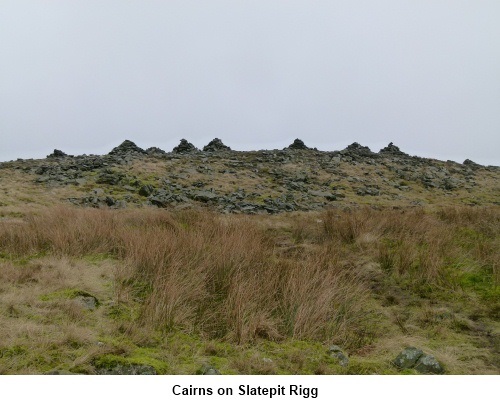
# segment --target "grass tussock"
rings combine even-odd
[[[119,213],[103,210],[64,209],[48,210],[28,216],[22,223],[2,224],[0,231],[0,245],[3,252],[13,257],[41,254],[61,256],[109,255],[127,264],[117,276],[120,284],[128,286],[136,300],[142,303],[141,319],[147,325],[160,326],[166,330],[194,331],[211,337],[242,343],[260,338],[276,340],[288,337],[341,342],[357,342],[369,315],[363,308],[366,287],[363,280],[348,268],[339,264],[331,250],[320,246],[304,254],[301,260],[291,260],[276,253],[274,241],[256,224],[247,218],[234,217],[227,218],[201,212],[173,214],[161,211],[145,211],[130,213]]]
[[[453,271],[459,267],[466,272],[468,264],[474,262],[476,267],[467,269],[471,272],[480,271],[495,285],[499,284],[500,244],[499,230],[500,226],[500,210],[493,208],[452,207],[439,209],[436,213],[429,213],[419,208],[399,211],[367,209],[343,212],[330,211],[323,215],[323,237],[326,243],[353,244],[364,254],[374,258],[386,272],[395,277],[407,279],[414,287],[429,283],[438,288],[458,288],[462,283],[463,271]]]
[[[357,356],[348,372],[390,372],[388,360],[398,349],[389,345],[418,344],[439,347],[466,347],[484,357],[476,359],[472,370],[490,372],[496,361],[488,356],[492,330],[498,321],[500,216],[499,208],[444,208],[431,213],[419,208],[403,210],[333,210],[318,214],[268,217],[225,216],[203,211],[126,210],[118,211],[61,207],[28,213],[21,219],[0,222],[0,294],[2,370],[6,372],[17,362],[26,373],[55,367],[60,346],[67,346],[75,365],[89,368],[93,357],[122,350],[139,358],[142,352],[164,359],[164,366],[177,359],[160,357],[176,356],[170,344],[168,356],[156,348],[162,337],[184,336],[178,343],[183,358],[208,357],[233,371],[267,374],[293,370],[322,374],[341,370],[325,353],[316,359],[305,356],[300,348],[281,349],[292,342],[319,345],[318,354],[326,344],[336,343]],[[258,354],[238,357],[232,345],[259,344],[274,356],[272,362]],[[450,370],[460,371],[464,366],[460,351],[439,349]],[[104,303],[94,311],[85,310],[77,298],[87,291]],[[197,350],[198,339],[212,344]],[[34,338],[43,351],[29,348]],[[379,356],[382,362],[364,361],[371,356]],[[474,342],[485,332],[479,349]],[[186,346],[186,338],[195,339]],[[189,345],[189,353],[182,352]]]

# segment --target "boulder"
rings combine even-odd
[[[374,187],[360,187],[362,188],[358,188],[357,191],[356,191],[358,195],[363,196],[369,195],[372,196],[377,196],[381,194],[379,189],[378,189]]]
[[[206,375],[221,375],[221,374],[215,367],[208,365],[204,365],[198,370],[197,374]]]
[[[89,310],[93,310],[96,309],[99,304],[98,300],[95,297],[91,296],[79,296],[74,299],[74,300],[85,309]]]
[[[343,351],[339,346],[335,345],[331,345],[328,350],[329,355],[337,359],[339,363],[342,367],[346,367],[348,365],[349,361],[348,357],[345,355]]]
[[[150,196],[154,192],[155,188],[151,185],[147,184],[148,185],[144,185],[138,190],[139,195],[146,197]]]
[[[218,195],[210,191],[197,191],[192,194],[192,198],[197,201],[205,202],[205,203],[218,200]]]
[[[423,374],[443,374],[444,370],[441,364],[437,360],[433,355],[424,354],[419,358],[417,363],[415,366],[415,370]]]
[[[393,360],[393,364],[397,367],[401,369],[405,369],[412,368],[416,365],[418,360],[424,355],[423,351],[414,347],[407,347]]]
[[[400,369],[414,369],[418,372],[424,374],[444,374],[444,369],[443,367],[434,356],[425,353],[420,349],[413,347],[407,347],[393,360],[393,364]]]

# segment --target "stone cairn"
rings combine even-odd
[[[220,139],[219,138],[215,138],[206,145],[203,149],[204,152],[211,152],[222,151],[227,150],[227,151],[231,150],[229,146],[224,145]]]
[[[181,139],[179,145],[173,148],[173,153],[182,154],[194,152],[198,150],[193,144],[189,142],[185,139]]]

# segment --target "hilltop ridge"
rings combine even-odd
[[[271,213],[315,210],[338,206],[356,206],[366,204],[378,206],[418,206],[447,203],[473,205],[500,204],[500,168],[495,166],[482,166],[467,159],[462,163],[410,156],[391,142],[377,153],[356,142],[339,151],[321,151],[307,146],[299,138],[283,150],[236,151],[227,146],[220,139],[216,138],[200,150],[183,138],[171,153],[156,147],[143,149],[127,139],[105,155],[87,155],[73,156],[56,149],[45,159],[19,159],[15,161],[0,163],[0,172],[16,174],[21,182],[36,188],[57,189],[61,201],[83,206],[120,208],[152,205],[165,208],[190,208],[196,206],[207,206],[226,213]]]

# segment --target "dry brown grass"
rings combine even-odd
[[[289,337],[350,342],[358,330],[356,325],[368,316],[362,307],[365,286],[362,279],[353,275],[349,268],[339,266],[332,249],[322,249],[309,252],[299,261],[293,261],[275,254],[275,244],[265,232],[247,218],[240,217],[222,218],[213,214],[196,212],[171,214],[163,211],[149,211],[117,213],[112,211],[57,208],[38,212],[25,218],[22,223],[4,224],[0,227],[0,245],[5,254],[18,257],[25,255],[48,254],[57,256],[76,257],[93,254],[109,255],[126,262],[125,270],[116,275],[121,283],[129,285],[135,298],[143,301],[143,321],[150,325],[160,325],[168,330],[179,329],[192,331],[241,343],[259,338],[274,339]],[[32,269],[14,277],[33,277],[37,269]]]
[[[420,208],[399,211],[366,209],[350,211],[328,211],[323,216],[323,232],[326,243],[354,244],[376,259],[383,269],[397,276],[404,276],[418,282],[432,283],[438,286],[451,287],[450,266],[461,260],[472,258],[490,269],[494,280],[498,283],[500,240],[499,236],[500,222],[500,210],[495,208],[450,207],[440,209],[435,215]]]
[[[272,220],[268,217],[223,216],[205,211],[124,210],[120,211],[60,207],[30,212],[21,220],[0,222],[0,279],[2,283],[0,301],[3,348],[9,353],[18,346],[36,345],[53,354],[59,345],[78,348],[88,345],[91,353],[107,352],[92,346],[99,329],[124,336],[139,345],[148,345],[156,331],[184,332],[211,341],[241,344],[292,339],[338,344],[354,353],[381,353],[374,344],[379,340],[401,342],[416,339],[424,345],[432,337],[445,341],[459,336],[458,327],[475,331],[476,325],[463,314],[441,320],[442,313],[430,302],[453,292],[472,287],[478,312],[489,313],[480,299],[495,300],[490,284],[498,283],[498,226],[500,215],[499,209],[443,209],[433,214],[417,208],[406,210],[336,210],[317,215],[285,215]],[[114,302],[90,315],[71,300],[55,299],[40,301],[41,296],[70,289],[81,289]],[[396,301],[387,300],[392,309],[382,308],[370,288],[390,285]],[[233,366],[240,371],[273,373],[278,371],[274,363],[255,361],[250,371],[242,363]],[[110,325],[99,325],[98,317],[121,310],[129,312]],[[23,370],[30,373],[38,368],[29,362],[51,363],[38,352],[38,359],[20,353],[26,360]],[[421,307],[412,308],[400,289],[422,301]],[[456,351],[451,351],[449,363],[457,362],[455,370],[463,366]],[[86,363],[89,355],[82,352],[74,364]],[[14,366],[6,359],[0,372]],[[317,373],[325,372],[329,368],[318,364]],[[299,371],[301,361],[298,357],[293,362]],[[100,266],[89,266],[95,256]],[[103,288],[102,276],[111,284]]]

